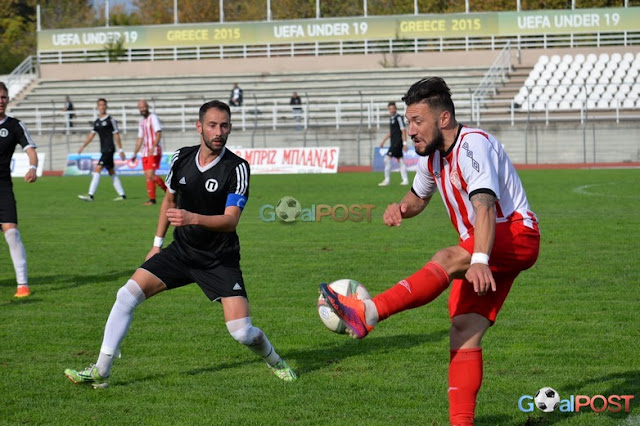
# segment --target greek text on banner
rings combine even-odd
[[[252,174],[295,174],[318,173],[337,173],[338,165],[339,151],[339,147],[324,147],[320,148],[250,148],[246,149],[240,148],[231,148],[232,151],[249,162]]]

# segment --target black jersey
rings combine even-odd
[[[199,165],[197,161],[200,145],[178,149],[172,157],[170,169],[166,179],[168,190],[176,195],[178,208],[204,215],[222,215],[227,205],[236,205],[243,208],[249,194],[249,163],[225,148],[219,157],[204,168]],[[174,228],[174,247],[184,262],[198,268],[208,268],[227,258],[240,259],[240,247],[237,232],[218,232],[191,225]]]
[[[404,124],[404,120],[401,115],[396,113],[396,114],[390,117],[390,151],[402,151],[403,142],[402,137],[402,132],[405,128]]]
[[[93,132],[98,134],[100,139],[101,149],[101,153],[111,153],[115,152],[115,148],[113,135],[119,132],[116,120],[108,115],[103,118],[99,118],[94,121]]]
[[[11,171],[10,166],[12,157],[14,153],[15,149],[18,144],[25,150],[30,147],[37,148],[23,123],[19,120],[8,116],[6,116],[0,123],[0,181],[11,183]]]

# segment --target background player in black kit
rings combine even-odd
[[[88,195],[79,195],[78,198],[87,201],[93,201],[95,193],[98,187],[102,169],[106,168],[113,181],[113,185],[119,196],[113,199],[116,201],[126,200],[126,196],[119,178],[116,173],[113,158],[115,151],[114,139],[118,146],[120,158],[124,161],[126,157],[122,148],[122,144],[116,120],[107,114],[107,101],[104,98],[98,99],[97,106],[99,116],[94,122],[94,127],[77,153],[81,154],[84,149],[93,139],[96,134],[99,135],[101,150],[101,157],[93,172]]]
[[[397,111],[395,102],[388,102],[388,109],[390,116],[390,129],[381,142],[380,147],[381,149],[388,138],[390,141],[390,146],[384,157],[385,170],[384,171],[384,180],[378,186],[387,186],[390,184],[391,168],[391,164],[392,158],[396,158],[399,164],[402,181],[401,185],[409,185],[406,165],[403,160],[403,151],[407,151],[406,138],[406,132],[404,124],[404,119]]]
[[[16,147],[19,143],[28,157],[30,166],[24,178],[27,183],[35,182],[37,178],[36,172],[38,163],[36,151],[36,146],[23,123],[16,119],[5,115],[9,100],[7,86],[0,81],[0,224],[9,248],[10,253],[16,274],[17,290],[14,297],[20,298],[27,297],[31,294],[28,284],[26,254],[17,225],[17,212],[16,203],[13,192],[13,184],[11,176],[10,163]]]
[[[222,102],[210,101],[201,106],[196,127],[201,137],[200,145],[179,149],[173,156],[166,182],[168,189],[161,206],[156,235],[147,259],[119,291],[105,328],[104,338],[97,363],[82,371],[67,369],[64,374],[75,383],[90,384],[94,387],[106,387],[113,360],[119,353],[118,349],[128,330],[136,306],[157,293],[196,282],[210,300],[221,302],[227,328],[232,337],[262,357],[278,377],[286,381],[296,380],[296,374],[276,352],[262,330],[252,325],[245,286],[239,264],[240,248],[236,228],[249,194],[249,166],[246,161],[225,148],[226,141],[231,129],[229,106]],[[166,232],[170,224],[174,226],[174,242],[165,249],[161,249]]]

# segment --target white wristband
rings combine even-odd
[[[484,264],[487,265],[489,264],[489,255],[488,255],[484,253],[473,253],[471,257],[471,264],[478,263]]]
[[[122,148],[119,148],[119,152],[122,153],[124,152]]]
[[[29,169],[32,169],[37,170],[37,165],[31,165],[30,164]]]
[[[154,238],[153,245],[154,247],[158,247],[160,248],[163,246],[164,238],[162,237],[155,236]]]

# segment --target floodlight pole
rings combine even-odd
[[[363,11],[364,17],[367,17],[367,0],[363,0]]]
[[[40,4],[37,4],[37,30],[38,32],[41,31],[41,19]]]
[[[219,19],[220,23],[223,23],[224,21],[224,0],[219,0]]]
[[[418,4],[418,0],[414,0],[414,15],[418,15],[419,11]]]
[[[319,19],[321,14],[320,11],[320,0],[316,0],[316,19]]]
[[[469,13],[469,0],[465,0],[465,13]]]
[[[271,21],[271,1],[269,0],[267,0],[267,21]]]
[[[109,4],[109,0],[105,0],[105,11],[106,27],[109,27],[109,20],[110,22],[109,13],[109,8],[110,10]]]
[[[517,11],[520,12],[521,10],[521,0],[517,0]]]

